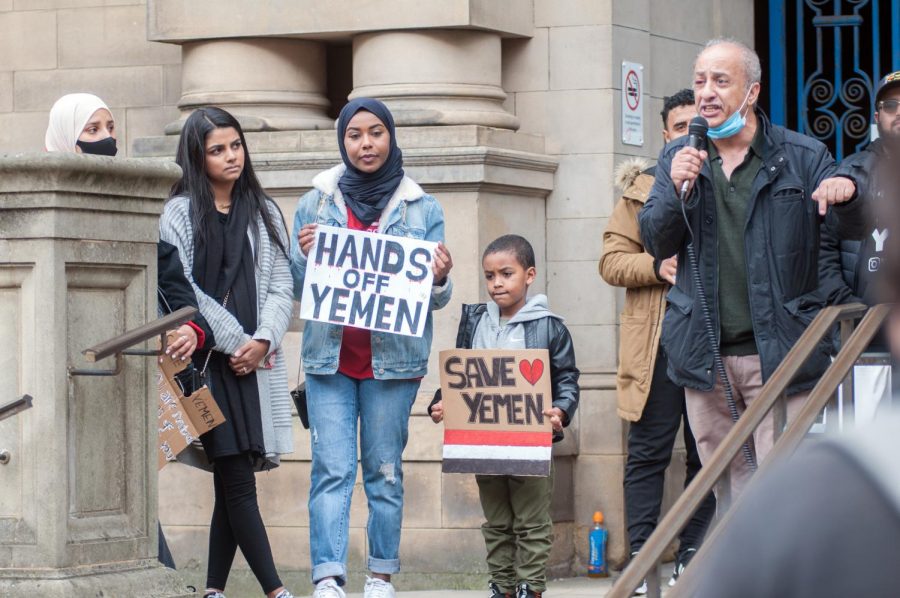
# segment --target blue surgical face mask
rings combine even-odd
[[[747,94],[739,109],[721,124],[716,127],[710,127],[707,132],[708,137],[714,139],[719,139],[732,137],[741,131],[746,123],[746,116],[742,112],[749,98],[750,90],[748,90]]]

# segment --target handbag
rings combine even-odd
[[[307,400],[305,381],[300,382],[300,377],[302,370],[302,358],[298,370],[298,382],[296,386],[290,393],[298,413],[301,423],[305,429],[309,429],[309,424]]]

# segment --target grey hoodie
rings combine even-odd
[[[472,343],[472,349],[526,349],[525,333],[523,323],[549,316],[564,322],[562,317],[555,314],[549,310],[547,298],[544,294],[537,294],[527,300],[526,304],[507,322],[505,326],[501,326],[499,306],[492,301],[487,302],[485,311],[477,325]]]

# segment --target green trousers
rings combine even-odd
[[[544,592],[546,588],[546,571],[553,540],[550,511],[553,483],[553,471],[549,477],[493,476],[476,475],[481,503],[485,518],[482,530],[487,550],[487,564],[492,580],[504,593],[513,592],[517,584],[524,582],[535,592]]]

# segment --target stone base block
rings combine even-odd
[[[93,566],[90,570],[81,569],[49,571],[45,569],[32,572],[5,570],[0,578],[0,596],[40,596],[50,598],[69,598],[75,596],[126,596],[138,598],[186,598],[194,595],[178,572],[164,567],[155,560],[131,569],[125,569],[120,565],[110,566],[105,569]]]

